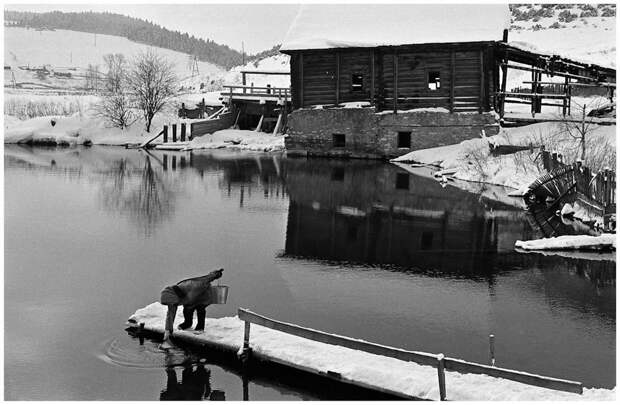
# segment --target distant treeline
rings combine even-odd
[[[212,63],[228,69],[242,64],[243,57],[242,53],[227,46],[219,44],[209,39],[201,39],[188,34],[170,30],[149,21],[108,12],[61,12],[57,11],[41,13],[12,11],[5,10],[4,15],[5,21],[15,22],[17,26],[45,29],[59,29],[118,36],[137,42],[197,56],[199,60]],[[277,54],[280,46],[276,45],[272,49],[261,52],[255,55],[246,55],[245,62],[251,61]]]

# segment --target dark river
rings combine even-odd
[[[232,316],[240,306],[276,319],[393,346],[488,363],[488,334],[495,333],[497,366],[581,381],[587,386],[615,387],[615,261],[600,256],[597,260],[513,252],[514,241],[536,235],[518,207],[449,185],[445,188],[429,176],[430,169],[421,169],[418,176],[390,164],[376,162],[287,159],[280,155],[218,151],[186,153],[144,152],[111,147],[51,149],[5,145],[5,322],[4,329],[5,398],[11,400],[146,400],[185,398],[270,400],[333,399],[337,395],[295,380],[256,375],[244,383],[240,373],[206,356],[205,366],[194,365],[201,356],[181,352],[176,367],[165,369],[166,360],[151,341],[142,346],[124,331],[125,321],[134,311],[157,300],[162,286],[224,266],[223,282],[231,287],[228,304],[208,307],[208,317]]]

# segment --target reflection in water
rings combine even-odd
[[[102,185],[100,194],[102,203],[105,208],[113,212],[126,213],[148,237],[158,225],[173,214],[174,209],[175,191],[168,180],[154,170],[151,163],[151,157],[146,155],[141,169],[131,168],[126,159],[120,159],[112,164],[110,168],[102,174],[110,180]]]
[[[201,362],[195,366],[189,365],[183,366],[182,379],[179,383],[177,376],[176,369],[173,367],[166,368],[167,383],[165,388],[160,395],[160,400],[164,401],[193,400],[197,400],[226,401],[225,392],[221,390],[212,390],[210,381],[211,371],[205,367]]]
[[[514,241],[530,234],[529,226],[523,221],[521,210],[500,202],[483,201],[476,195],[454,187],[443,188],[433,179],[415,175],[393,166],[369,162],[348,162],[344,163],[313,161],[311,168],[301,160],[287,160],[286,181],[290,197],[290,203],[285,251],[286,255],[340,262],[391,265],[406,269],[420,269],[473,276],[486,274],[492,267],[493,253],[513,252]]]

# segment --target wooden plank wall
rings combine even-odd
[[[428,107],[442,107],[452,111],[489,111],[494,105],[494,96],[498,73],[492,45],[485,45],[464,47],[451,45],[442,48],[384,47],[369,49],[336,49],[293,52],[291,56],[291,72],[292,94],[294,108],[307,107],[313,105],[329,105],[353,101],[372,101],[373,92],[379,110],[394,110],[395,83],[397,83],[397,108],[401,110]],[[432,91],[428,87],[428,74],[432,71],[440,72],[440,88]],[[363,78],[363,90],[352,89],[352,74],[360,74]],[[398,73],[395,78],[395,65]]]

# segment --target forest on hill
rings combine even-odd
[[[192,35],[171,30],[149,21],[108,12],[64,12],[56,11],[41,13],[4,10],[5,21],[11,21],[13,25],[38,29],[60,29],[124,37],[132,41],[194,55],[201,61],[209,62],[228,69],[234,66],[241,65],[243,61],[242,53],[225,45],[219,44],[209,39],[198,38]],[[245,62],[270,56],[278,53],[279,44],[270,49],[263,51],[255,55],[246,55]]]

